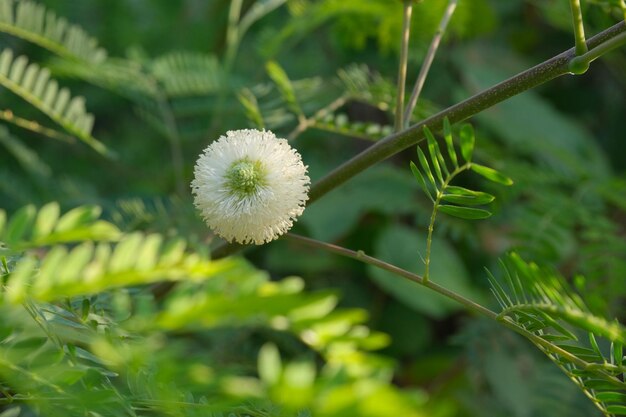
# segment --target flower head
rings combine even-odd
[[[295,219],[302,214],[308,195],[310,180],[307,174],[307,168],[303,163],[298,152],[291,147],[286,140],[277,138],[271,131],[245,130],[230,131],[207,147],[197,160],[194,171],[194,179],[191,184],[195,205],[200,211],[208,226],[225,239],[232,242],[262,244],[275,239],[290,229]]]

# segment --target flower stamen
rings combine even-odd
[[[240,197],[245,197],[253,195],[259,187],[263,187],[267,184],[266,171],[260,161],[252,161],[245,157],[244,159],[234,162],[225,174],[227,180],[226,185],[231,194]]]

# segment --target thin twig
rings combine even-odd
[[[438,293],[454,300],[465,306],[471,310],[495,320],[499,316],[494,312],[483,306],[470,300],[455,292],[436,284],[431,281],[425,281],[422,276],[413,273],[378,259],[365,254],[363,251],[355,251],[339,246],[298,235],[289,233],[284,236],[291,240],[313,247],[321,249],[366,263],[387,271],[404,278],[431,289]]]
[[[69,143],[75,143],[77,138],[63,133],[43,126],[36,122],[15,116],[11,110],[0,110],[0,119],[13,124],[27,130],[55,139]]]
[[[297,126],[291,131],[287,137],[288,140],[291,141],[295,139],[302,133],[312,126],[318,121],[323,119],[324,117],[338,109],[344,105],[348,101],[349,97],[346,95],[342,95],[332,102],[326,106],[316,112],[313,116],[309,117],[299,118],[299,122]]]
[[[420,276],[373,257],[367,255],[362,251],[355,251],[339,246],[294,234],[289,233],[284,236],[293,241],[354,259],[377,267],[426,287],[446,297],[458,302],[474,312],[478,313],[503,325],[528,339],[545,351],[552,354],[556,354],[575,364],[582,369],[589,369],[592,364],[533,333],[518,324],[508,317],[497,314],[491,310],[431,281],[426,281]],[[623,382],[602,370],[598,370],[597,375],[602,377],[606,381],[617,386],[623,386]]]
[[[436,32],[432,40],[417,78],[408,104],[404,116],[404,124],[406,128],[410,124],[411,116],[417,103],[433,61],[442,38],[446,30],[448,24],[457,6],[458,0],[450,0],[445,10]]]
[[[403,119],[404,98],[405,94],[408,57],[408,49],[410,33],[410,28],[412,9],[412,0],[404,0],[403,24],[400,57],[400,61],[398,69],[397,99],[395,113],[395,132],[402,130],[404,124]]]

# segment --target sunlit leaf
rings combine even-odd
[[[51,202],[40,209],[37,218],[33,232],[33,237],[39,237],[44,236],[50,234],[53,230],[59,218],[60,213],[60,209],[59,204],[55,202]]]
[[[262,381],[269,385],[273,385],[277,383],[282,372],[282,367],[280,354],[277,348],[274,344],[267,343],[260,348],[258,362],[258,371]]]
[[[455,168],[458,168],[458,161],[456,153],[454,146],[451,126],[448,117],[444,118],[443,127],[444,137],[446,144],[448,152],[449,157],[453,164]]]
[[[411,170],[419,185],[429,198],[430,200],[434,202],[434,200],[426,183],[425,180],[416,165],[411,160],[410,165]]]
[[[481,165],[472,162],[471,169],[478,174],[491,181],[505,185],[513,185],[513,180],[506,176],[491,168]]]
[[[463,157],[467,162],[471,162],[473,152],[475,143],[475,138],[474,131],[472,125],[468,124],[464,124],[460,131],[460,139],[461,149]]]
[[[440,163],[442,159],[437,142],[430,130],[425,125],[424,129],[424,133],[427,139],[427,144],[433,167],[436,175],[442,185],[443,185],[444,181],[441,168]],[[447,175],[448,173],[446,166],[445,168],[445,163],[442,163],[442,165]]]
[[[27,234],[30,234],[31,227],[35,220],[36,210],[34,206],[28,205],[17,211],[15,215],[12,216],[7,226],[6,234],[2,240],[3,240],[9,243],[18,241],[28,237]]]
[[[418,158],[420,163],[422,167],[423,172],[424,172],[431,183],[435,190],[438,190],[436,183],[427,160],[426,157],[420,147],[418,145],[417,150]]]
[[[437,208],[442,212],[452,216],[461,218],[466,219],[483,219],[487,218],[491,216],[490,212],[486,210],[467,207],[454,206],[450,205],[441,205]]]
[[[287,103],[291,111],[297,114],[302,114],[302,111],[296,99],[294,89],[290,80],[283,68],[275,61],[271,61],[267,63],[266,68],[268,74],[277,87],[286,103]]]
[[[442,198],[445,201],[463,205],[479,205],[488,204],[494,201],[495,197],[489,193],[470,190],[462,187],[454,186],[449,186],[445,188],[445,193]]]

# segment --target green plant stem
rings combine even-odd
[[[572,48],[544,62],[442,111],[402,131],[386,137],[338,167],[314,184],[309,194],[309,205],[313,202],[367,168],[419,142],[424,139],[423,127],[427,126],[433,131],[440,131],[445,117],[449,119],[451,123],[456,123],[466,119],[509,98],[570,72],[569,67],[571,61],[576,57],[574,49]],[[605,53],[606,44],[613,45],[612,41],[626,31],[626,22],[620,22],[588,40],[589,53],[595,53],[596,48],[601,48],[599,54]]]
[[[355,251],[339,246],[298,235],[289,233],[284,236],[293,241],[354,259],[382,269],[429,288],[436,292],[456,301],[463,305],[472,311],[496,320],[498,315],[494,312],[483,306],[470,300],[455,292],[429,281],[425,281],[423,277],[405,270],[376,258],[367,255],[362,251]]]
[[[587,52],[588,49],[585,40],[584,26],[583,21],[580,0],[570,0],[570,4],[572,15],[572,20],[575,38],[575,47],[576,55],[580,56]]]
[[[226,34],[226,50],[224,60],[224,68],[227,73],[232,67],[239,46],[240,38],[238,26],[242,8],[243,0],[231,0],[228,17],[228,24]]]
[[[456,301],[470,310],[497,322],[523,336],[548,353],[558,355],[575,364],[582,369],[591,369],[592,364],[547,341],[513,322],[509,317],[498,314],[493,311],[446,288],[426,280],[422,277],[376,258],[367,255],[362,251],[355,251],[339,246],[294,234],[288,233],[284,237],[295,242],[350,258],[379,268],[426,287],[450,299]],[[600,370],[596,370],[597,374],[611,384],[622,387],[624,383],[618,379]]]
[[[399,131],[403,129],[404,124],[403,117],[404,102],[406,83],[408,56],[408,49],[410,34],[410,27],[412,11],[412,0],[404,0],[403,23],[400,56],[400,60],[398,70],[397,93],[397,97],[395,113],[395,131]]]
[[[424,278],[425,283],[429,281],[430,261],[431,254],[432,238],[436,217],[441,200],[447,187],[452,180],[463,171],[470,169],[472,163],[468,163],[456,168],[445,180],[442,184],[441,189],[437,191],[437,195],[433,204],[433,211],[432,211],[428,228],[426,255],[424,260],[425,266]]]
[[[413,89],[410,99],[404,114],[404,127],[407,127],[410,121],[411,116],[418,101],[426,79],[439,46],[441,40],[449,22],[457,6],[458,0],[449,0],[448,4],[445,10],[436,32],[431,42]]]

